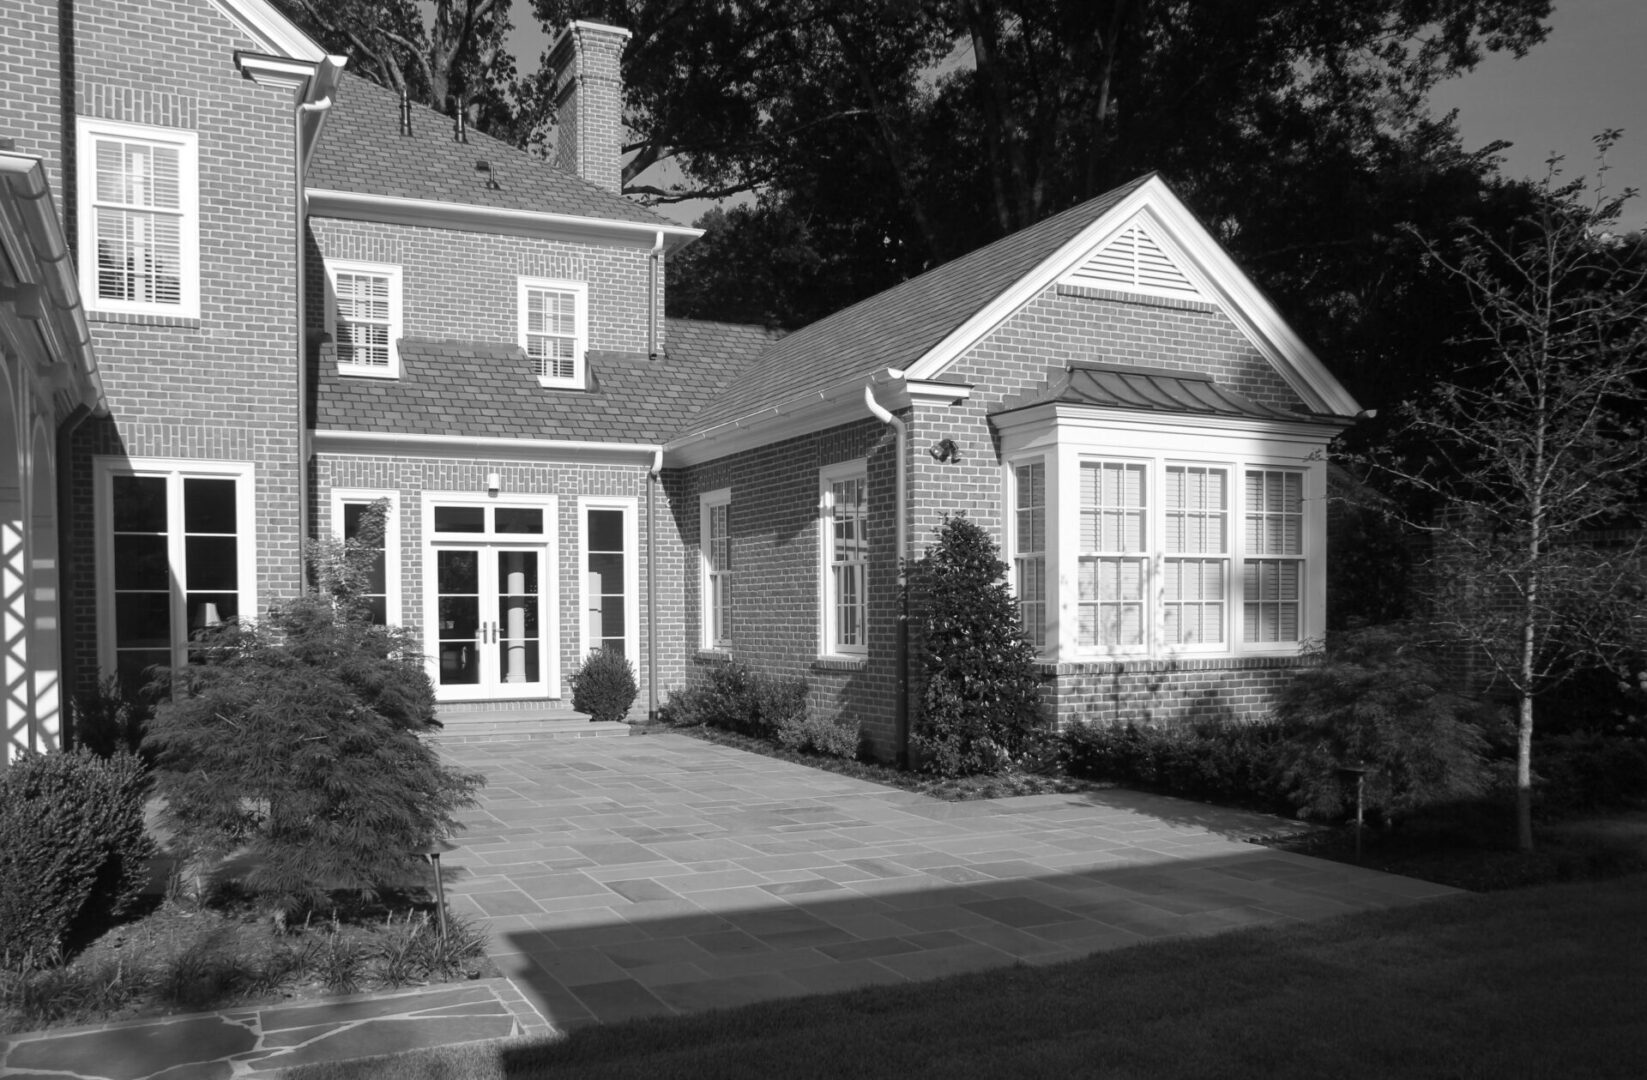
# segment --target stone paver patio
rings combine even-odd
[[[637,739],[444,746],[443,757],[490,777],[460,849],[446,856],[453,908],[487,917],[493,930],[493,959],[556,1028],[676,1013],[882,983],[897,983],[1021,962],[1052,963],[1155,938],[1305,920],[1448,895],[1448,887],[1254,846],[1242,839],[1288,827],[1280,819],[1126,791],[949,803],[672,734]]]

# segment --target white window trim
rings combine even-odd
[[[258,614],[257,577],[256,492],[255,465],[249,462],[158,458],[130,458],[100,455],[93,458],[95,537],[95,556],[98,664],[103,675],[116,673],[115,605],[112,484],[114,476],[150,476],[231,478],[239,481],[236,500],[237,570],[242,622],[254,622]],[[181,666],[187,659],[187,628],[178,626],[183,618],[174,561],[171,586],[172,616],[172,666]],[[181,503],[171,497],[168,488],[168,539],[174,546],[181,543]]]
[[[1044,657],[1055,652],[1058,638],[1057,567],[1057,523],[1055,515],[1056,460],[1040,452],[1010,457],[1003,461],[1003,487],[1005,494],[1003,502],[1003,560],[1008,567],[1009,584],[1016,596],[1018,556],[1016,516],[1017,510],[1017,468],[1039,464],[1044,467],[1045,548],[1042,553],[1046,563],[1046,571],[1043,577],[1045,592],[1042,598],[1044,624],[1043,643],[1037,650],[1037,655]]]
[[[818,531],[819,543],[818,614],[819,654],[821,658],[861,659],[868,654],[867,641],[857,646],[838,645],[838,631],[832,572],[834,545],[831,513],[833,509],[833,483],[845,480],[857,479],[865,481],[867,503],[867,458],[861,458],[825,467],[819,474]],[[865,637],[868,637],[868,572],[869,560],[866,549],[865,568]]]
[[[574,314],[576,326],[573,373],[569,379],[537,375],[539,387],[583,389],[586,385],[586,357],[589,333],[588,312],[588,285],[584,282],[572,280],[521,276],[517,280],[517,341],[522,350],[528,350],[528,292],[537,288],[573,293],[574,297]]]
[[[398,490],[386,489],[336,488],[331,491],[331,512],[332,534],[339,541],[343,541],[344,509],[345,503],[370,503],[386,499],[389,505],[385,523],[385,599],[386,621],[389,626],[403,625],[401,575],[401,535],[400,494]]]
[[[340,351],[336,369],[339,375],[397,380],[402,372],[398,347],[404,334],[402,269],[399,265],[346,260],[327,259],[324,264],[326,277],[324,327],[326,333],[336,344],[338,315],[336,292],[336,279],[339,272],[384,276],[388,279],[389,297],[389,361],[387,367],[345,362]]]
[[[78,249],[79,287],[82,301],[87,311],[138,314],[189,319],[200,318],[200,215],[198,133],[186,129],[152,126],[80,116],[76,120]],[[179,304],[168,304],[100,298],[98,288],[96,233],[93,222],[96,187],[95,146],[100,136],[170,145],[179,150],[179,259],[180,263]]]
[[[423,620],[415,629],[425,651],[426,670],[438,696],[440,692],[440,663],[438,639],[439,589],[433,578],[434,552],[446,543],[486,545],[501,539],[498,533],[435,533],[434,524],[436,506],[466,505],[541,508],[544,512],[545,531],[541,538],[545,563],[540,586],[544,599],[543,621],[546,657],[545,678],[549,700],[569,698],[569,690],[563,687],[561,656],[562,581],[558,539],[560,531],[558,496],[528,494],[496,496],[482,492],[426,490],[420,493],[422,593]],[[529,534],[523,547],[533,545]],[[517,537],[523,534],[500,534]]]
[[[1041,453],[1048,459],[1049,569],[1050,604],[1047,661],[1066,662],[1142,659],[1296,656],[1324,633],[1326,601],[1326,435],[1300,425],[1176,418],[1166,422],[1116,410],[1074,410],[1025,417],[1003,428],[1003,462],[1015,464]],[[1224,645],[1164,646],[1155,623],[1160,618],[1160,598],[1152,592],[1149,648],[1136,650],[1079,647],[1080,465],[1083,460],[1142,460],[1150,466],[1149,523],[1153,538],[1164,540],[1164,469],[1171,464],[1225,468],[1230,476],[1227,549],[1226,638]],[[1250,469],[1291,471],[1303,475],[1304,572],[1298,642],[1246,642],[1242,640],[1245,489],[1244,472]],[[1164,547],[1151,548],[1155,558],[1164,558]],[[1002,494],[1010,494],[1010,480],[1003,478]]]
[[[638,522],[638,498],[631,497],[579,496],[577,518],[578,538],[576,572],[579,613],[578,623],[579,643],[578,655],[580,662],[593,649],[591,629],[589,625],[588,584],[585,558],[588,552],[588,512],[593,509],[623,510],[625,595],[625,654],[639,675],[642,667],[639,642],[640,592],[644,584],[640,578],[640,562]]]
[[[732,643],[730,630],[722,637],[716,638],[711,582],[710,543],[710,512],[715,507],[728,507],[728,550],[731,545],[730,520],[731,488],[723,488],[701,494],[699,500],[700,522],[700,568],[699,583],[700,605],[700,648],[725,651],[731,649]],[[730,603],[724,621],[730,624]],[[729,567],[726,573],[730,578],[732,571]]]

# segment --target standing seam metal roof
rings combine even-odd
[[[1210,376],[1174,371],[1095,364],[1075,364],[1050,379],[1040,387],[1007,400],[989,414],[994,416],[1046,404],[1067,404],[1180,414],[1196,414],[1266,420],[1319,421],[1327,418],[1272,408],[1216,383]]]

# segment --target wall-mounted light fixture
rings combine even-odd
[[[940,440],[928,449],[928,453],[938,462],[957,462],[961,460],[961,453],[955,441],[949,438],[945,438]]]
[[[496,472],[491,472],[486,475],[486,487],[488,494],[495,495],[499,493],[501,486],[501,481],[500,474]]]

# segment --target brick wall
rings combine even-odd
[[[899,605],[894,552],[894,441],[889,428],[871,418],[666,474],[684,560],[685,641],[696,668],[719,658],[696,650],[702,639],[699,581],[699,495],[724,488],[731,488],[729,519],[732,573],[731,656],[768,675],[806,678],[811,687],[811,706],[822,714],[857,721],[876,756],[890,760],[899,750],[895,740],[896,647]],[[860,458],[868,459],[868,655],[864,661],[819,660],[819,471],[827,466]]]
[[[62,132],[65,120],[59,5],[48,0],[11,0],[0,8],[0,42],[4,42],[5,59],[0,68],[0,136],[13,139],[15,152],[41,157],[49,183],[61,209],[65,182],[62,155]]]
[[[616,193],[621,193],[624,131],[621,59],[630,34],[623,29],[583,22],[571,24],[556,41],[550,53],[549,66],[554,73],[556,110],[556,166]]]
[[[579,547],[579,496],[623,496],[636,500],[637,543],[635,587],[639,601],[638,654],[632,658],[641,687],[634,712],[644,716],[648,699],[645,658],[647,647],[647,470],[643,467],[533,463],[504,460],[457,459],[321,454],[315,457],[312,516],[319,528],[332,532],[331,501],[333,489],[395,490],[401,494],[399,532],[401,607],[404,623],[422,638],[426,592],[423,517],[426,492],[484,492],[488,473],[499,473],[501,493],[557,496],[558,565],[554,580],[544,584],[544,593],[556,598],[560,641],[559,666],[563,684],[580,664],[582,554]],[[684,672],[684,642],[680,623],[682,550],[661,489],[656,494],[660,686],[678,685]],[[570,687],[555,687],[553,691],[570,701]]]
[[[1042,672],[1047,681],[1043,695],[1059,728],[1078,722],[1108,724],[1128,722],[1172,726],[1201,721],[1264,720],[1272,711],[1275,694],[1303,668],[1316,664],[1310,657],[1266,657],[1258,658],[1114,661],[1045,665]]]
[[[208,0],[172,0],[164,5],[130,0],[75,4],[76,108],[83,115],[195,130],[199,140],[201,315],[196,319],[93,315],[92,328],[111,416],[84,424],[75,436],[70,524],[74,539],[64,581],[72,581],[70,632],[82,687],[96,675],[91,455],[255,461],[258,597],[261,607],[296,594],[301,585],[297,491],[299,423],[292,103],[289,90],[261,87],[242,77],[233,64],[235,49],[256,49]],[[62,192],[72,223],[72,186]]]
[[[324,258],[395,264],[402,268],[402,304],[405,336],[424,339],[515,343],[518,339],[518,276],[570,279],[588,283],[589,348],[644,354],[648,349],[647,302],[649,255],[647,250],[317,217],[308,222],[307,311],[311,330],[324,328]],[[662,301],[659,297],[658,346],[663,347]]]

